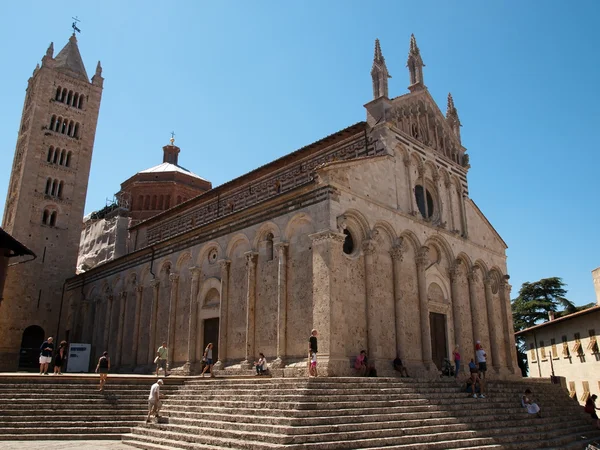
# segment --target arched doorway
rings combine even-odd
[[[38,368],[39,362],[40,347],[44,341],[45,337],[44,329],[36,325],[33,325],[26,328],[23,332],[19,360],[19,370],[29,370]]]

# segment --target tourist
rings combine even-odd
[[[48,337],[46,341],[44,341],[40,347],[40,355],[39,359],[40,369],[40,375],[48,375],[48,366],[52,361],[52,355],[54,350],[53,337]]]
[[[100,374],[99,391],[103,391],[107,380],[107,376],[110,369],[110,359],[107,351],[104,351],[102,356],[99,358],[97,366],[95,372]]]
[[[471,359],[468,365],[469,366],[469,370],[471,375],[471,379],[473,379],[478,378],[478,374],[479,372],[478,367],[474,361],[474,359]]]
[[[54,375],[62,375],[62,367],[66,358],[67,352],[67,342],[63,340],[61,342],[54,358]]]
[[[215,376],[212,371],[213,367],[213,344],[209,343],[205,349],[203,356],[203,360],[206,364],[201,373],[202,377],[204,377],[204,373],[208,370],[209,370],[210,376],[213,377]]]
[[[311,352],[310,357],[309,377],[312,376],[312,377],[316,377],[318,376],[317,369],[317,355],[315,352]]]
[[[168,354],[167,342],[163,341],[161,346],[157,349],[155,361],[156,365],[156,376],[159,377],[159,371],[162,367],[165,377],[168,376],[167,370]]]
[[[599,420],[597,415],[596,410],[600,409],[595,404],[596,398],[597,400],[597,395],[594,394],[587,398],[585,406],[584,409],[585,412],[590,414],[593,419],[595,419],[595,424],[598,429],[600,429],[600,420]]]
[[[487,357],[486,353],[481,344],[480,341],[477,341],[476,352],[476,357],[480,376],[483,380],[485,377],[485,372],[487,371],[487,367],[486,358]]]
[[[313,373],[311,372],[312,366],[313,352],[316,359],[316,353],[318,353],[318,346],[317,337],[318,333],[316,329],[313,329],[309,338],[308,356],[308,360],[309,376]],[[315,371],[316,369],[316,362],[315,364]],[[316,376],[315,374],[311,376]]]
[[[395,359],[394,358],[393,365],[394,369],[399,372],[401,377],[409,377],[406,367],[403,364],[401,359],[400,358],[399,353]]]
[[[478,377],[474,379],[469,377],[466,382],[466,387],[465,392],[469,393],[469,396],[473,395],[473,398],[477,398],[479,393],[479,398],[485,398],[485,395],[483,393],[483,381]]]
[[[259,375],[264,375],[266,370],[267,370],[267,362],[264,354],[263,353],[259,353],[259,358],[257,362],[255,362],[256,371],[256,375],[261,376]]]
[[[159,420],[159,413],[162,405],[160,399],[161,395],[160,392],[160,388],[163,384],[163,379],[159,379],[151,386],[150,393],[148,399],[148,415],[146,421],[147,424],[150,420],[150,415],[154,414],[157,420]]]
[[[456,345],[452,354],[454,359],[455,365],[455,378],[458,378],[459,373],[460,369],[461,357],[459,351],[459,347],[460,346]]]
[[[535,414],[541,418],[541,408],[533,401],[532,393],[530,389],[526,389],[524,395],[522,395],[521,400],[522,406],[526,408],[529,414]]]

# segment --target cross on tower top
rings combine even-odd
[[[173,130],[171,133],[171,136],[170,141],[171,145],[173,145],[175,140],[175,134]]]

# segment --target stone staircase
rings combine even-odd
[[[371,378],[257,378],[251,379],[188,379],[177,394],[164,402],[162,416],[158,423],[142,424],[133,429],[132,434],[123,436],[123,442],[134,447],[150,450],[185,449],[289,449],[294,450],[381,449],[536,449],[540,448],[583,449],[590,440],[600,438],[600,432],[594,431],[589,415],[558,386],[543,382],[490,382],[488,398],[475,399],[462,392],[455,381],[430,381],[415,379]],[[542,408],[543,418],[532,417],[520,406],[520,395],[529,386]]]
[[[110,375],[104,392],[98,392],[98,375],[77,375],[47,376],[16,374],[10,375],[0,375],[0,440],[78,440],[121,439],[122,435],[130,433],[132,428],[145,420],[147,412],[147,399],[151,385],[157,378],[149,376],[132,376]],[[165,385],[161,390],[168,398],[185,380],[172,377],[164,379]]]

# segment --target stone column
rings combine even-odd
[[[201,272],[201,267],[190,267],[190,271],[192,275],[191,283],[190,304],[188,338],[188,349],[187,360],[184,368],[184,372],[191,373],[192,365],[196,359],[197,322],[198,310],[198,289],[199,279]]]
[[[350,374],[351,372],[341,337],[344,325],[340,320],[343,315],[344,284],[339,269],[343,255],[342,249],[345,235],[331,230],[325,230],[308,236],[312,239],[312,268],[313,326],[318,332],[319,353],[318,354],[319,374],[325,376],[337,376]]]
[[[153,297],[151,306],[150,317],[149,344],[148,355],[148,359],[147,363],[152,365],[155,358],[157,349],[156,340],[157,317],[158,309],[159,296],[160,292],[160,280],[155,279],[150,282],[153,289]]]
[[[214,367],[216,369],[221,370],[225,367],[225,363],[227,358],[227,341],[228,309],[228,295],[230,260],[220,260],[219,262],[221,270],[221,285],[220,300],[219,323],[218,354],[218,360]]]
[[[108,351],[110,340],[111,317],[112,313],[112,307],[114,296],[109,294],[106,298],[106,310],[104,330],[103,347],[104,347],[100,352]]]
[[[468,237],[468,232],[467,225],[466,214],[464,206],[464,201],[460,187],[457,187],[457,192],[459,208],[462,227],[462,236],[466,238]]]
[[[450,219],[449,227],[450,231],[456,230],[455,229],[455,224],[453,207],[452,202],[452,184],[450,180],[449,179],[445,181],[445,186],[447,193],[448,202],[448,207],[447,209],[449,213]]]
[[[487,355],[488,364],[492,366],[497,373],[500,367],[500,359],[499,348],[497,340],[497,319],[494,315],[494,309],[492,289],[491,285],[492,283],[492,279],[489,275],[484,278],[485,297],[486,301],[487,317],[489,336],[491,355]]]
[[[132,344],[132,354],[133,366],[136,367],[138,363],[139,334],[140,324],[140,319],[142,302],[143,292],[143,286],[136,286],[135,290],[136,300],[135,311],[134,324]]]
[[[277,329],[277,358],[271,365],[272,368],[281,368],[285,365],[286,347],[287,319],[287,269],[288,243],[280,242],[276,244],[278,257],[278,280]]]
[[[407,153],[403,159],[403,162],[405,166],[407,185],[407,192],[409,203],[409,214],[415,214],[414,203],[414,196],[412,190],[412,183],[410,167],[410,158]]]
[[[393,274],[394,296],[395,329],[396,333],[396,352],[405,364],[405,331],[404,316],[405,318],[404,303],[402,300],[402,283],[401,264],[403,256],[403,249],[401,243],[393,246],[390,252],[392,260]]]
[[[520,376],[520,370],[516,361],[516,347],[514,333],[514,327],[510,297],[511,287],[506,278],[500,282],[499,292],[504,333],[506,337],[504,341],[505,345],[506,358],[506,363],[509,371],[514,374],[517,370]]]
[[[453,320],[455,341],[455,345],[459,345],[459,352],[465,355],[465,347],[462,333],[461,312],[459,302],[458,281],[457,279],[459,275],[458,260],[451,265],[448,271],[448,273],[451,285],[451,296]],[[465,372],[465,368],[468,364],[465,360],[461,360],[461,372]]]
[[[427,291],[426,276],[425,272],[429,264],[428,247],[424,246],[419,249],[416,256],[417,276],[419,297],[420,319],[422,354],[423,363],[426,369],[430,370],[433,363],[432,359],[431,336],[429,312]]]
[[[169,310],[169,318],[167,339],[168,353],[168,364],[170,368],[172,367],[175,342],[176,311],[177,307],[177,298],[178,290],[179,274],[172,273],[168,276],[171,283]]]
[[[482,334],[481,325],[478,320],[477,315],[478,309],[476,292],[476,288],[477,276],[476,271],[473,269],[468,272],[469,298],[472,324],[473,338],[473,344],[482,339]],[[473,357],[476,357],[474,348],[471,349]]]
[[[374,327],[372,297],[373,299],[373,257],[375,250],[375,245],[371,239],[363,240],[362,247],[364,256],[365,286],[365,310],[366,328],[367,334],[366,338],[367,346],[367,354],[369,357],[371,362],[374,362],[376,358],[374,353],[375,345],[374,338],[375,332]]]
[[[255,352],[255,312],[256,290],[256,264],[258,253],[250,251],[245,253],[247,272],[247,280],[246,311],[247,315],[246,326],[246,343],[245,360],[241,363],[241,367],[247,369],[251,368],[254,360]]]
[[[119,307],[119,317],[117,337],[117,345],[115,359],[115,364],[118,368],[121,366],[122,354],[122,349],[124,330],[124,323],[126,307],[127,292],[121,292],[120,296]]]

